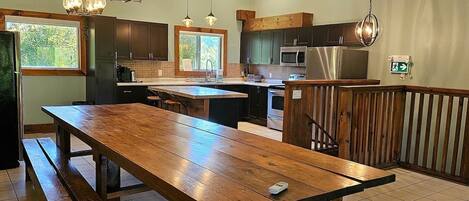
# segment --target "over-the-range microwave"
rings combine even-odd
[[[306,54],[308,47],[306,46],[296,46],[292,47],[281,47],[280,61],[280,65],[283,66],[302,67],[306,67]]]

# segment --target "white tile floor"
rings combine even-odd
[[[344,198],[345,201],[412,201],[416,200],[423,201],[469,201],[469,187],[442,180],[402,169],[398,168],[387,171],[396,174],[397,181],[393,183],[386,185],[365,190],[364,192],[358,193]],[[24,181],[25,174],[24,169],[24,164],[19,168],[0,171],[0,201],[11,201],[36,200],[33,191],[31,184]],[[94,168],[95,164],[91,156],[71,159],[73,163],[89,183],[94,186],[95,173]],[[242,122],[239,125],[239,129],[269,138],[280,141],[282,137],[281,132],[272,130],[264,127],[248,123]],[[166,200],[155,192],[146,192],[121,198],[121,200],[131,201]],[[123,185],[129,185],[139,183],[138,180],[126,172],[122,170],[122,181]],[[88,146],[74,137],[72,140],[72,151],[88,149]],[[39,135],[28,135],[28,137],[55,137],[51,134],[48,135],[43,134]]]

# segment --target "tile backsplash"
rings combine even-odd
[[[118,64],[128,67],[136,72],[136,78],[157,78],[162,77],[169,78],[176,77],[175,72],[175,63],[168,61],[159,61],[137,60],[118,60]],[[226,77],[233,78],[241,76],[241,72],[243,68],[243,64],[228,64]],[[162,70],[162,76],[158,76],[158,70]]]
[[[305,74],[306,72],[306,68],[304,67],[299,67],[301,68],[295,67],[288,67],[276,65],[251,65],[249,69],[249,72],[253,74],[258,74],[263,76],[263,78],[268,79],[275,79],[286,80],[288,79],[290,74]],[[269,77],[271,73],[272,77]]]

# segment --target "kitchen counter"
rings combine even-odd
[[[223,82],[200,82],[192,79],[186,78],[156,78],[152,79],[139,79],[138,82],[124,83],[123,82],[117,83],[117,86],[199,86],[222,85],[246,85],[253,86],[268,87],[272,86],[283,85],[282,80],[268,80],[265,82],[247,82],[240,78],[225,78]]]
[[[191,99],[218,99],[239,98],[248,98],[248,94],[223,90],[204,87],[194,86],[152,86],[148,88],[153,91],[162,92],[177,96],[183,97]]]

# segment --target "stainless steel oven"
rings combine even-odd
[[[303,46],[297,46],[293,47],[281,47],[281,51],[280,59],[281,57],[280,66],[285,66],[306,67],[306,55],[308,48],[309,47]]]
[[[277,130],[283,130],[283,122],[284,98],[285,94],[284,90],[284,86],[277,86],[275,87],[270,87],[268,90],[268,108],[267,127],[269,128]]]

